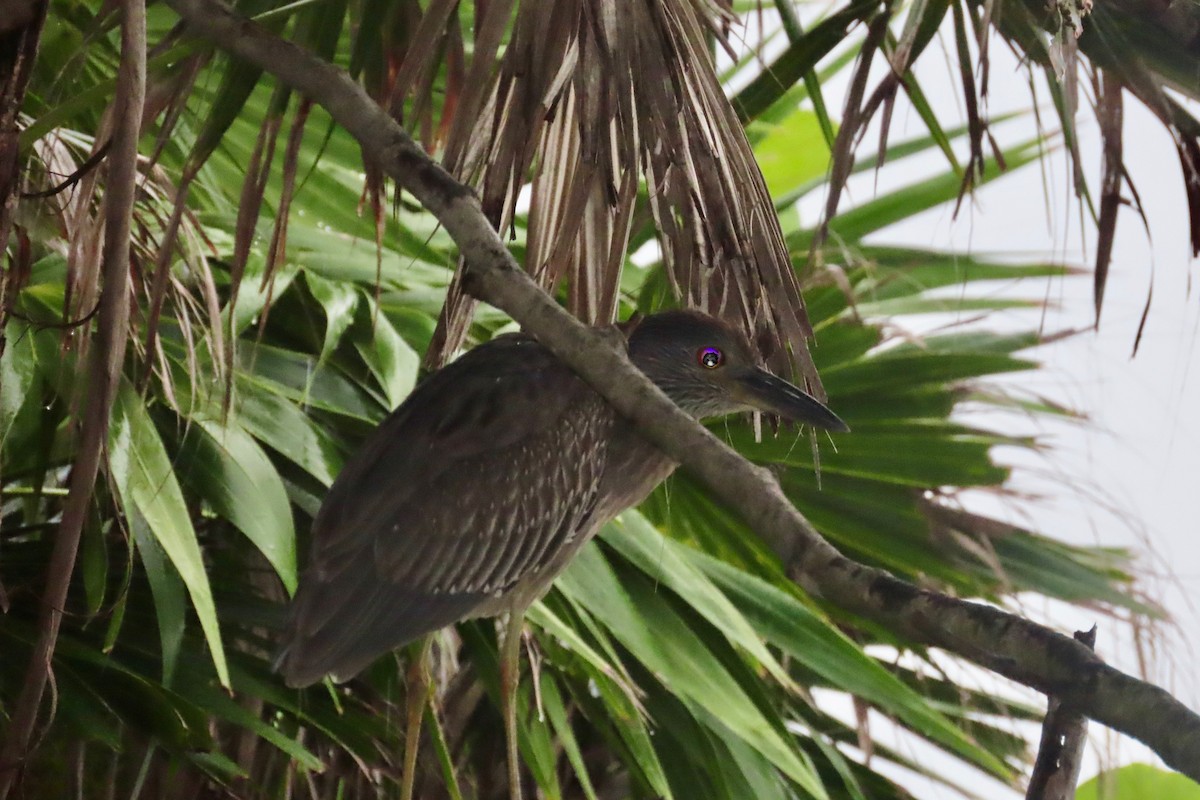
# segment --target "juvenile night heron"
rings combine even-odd
[[[511,791],[520,796],[514,707],[520,634],[524,610],[543,594],[581,546],[618,513],[641,502],[677,465],[645,440],[586,383],[530,336],[512,333],[478,346],[425,381],[380,426],[340,473],[314,521],[310,559],[293,601],[279,668],[290,686],[305,686],[331,674],[337,681],[351,678],[380,655],[461,619],[508,613],[501,672]],[[644,318],[628,336],[629,358],[684,410],[699,419],[754,409],[830,430],[845,431],[847,425],[815,398],[761,368],[745,338],[722,322],[697,312],[669,311]],[[411,695],[405,781],[411,781],[420,711]]]

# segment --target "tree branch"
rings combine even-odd
[[[1064,707],[1057,698],[1050,696],[1037,756],[1026,793],[1026,800],[1071,800],[1075,797],[1086,737],[1087,719]],[[1094,625],[1089,631],[1076,631],[1073,637],[1093,651],[1097,629]]]
[[[166,0],[195,32],[208,38],[223,49],[271,73],[325,107],[385,172],[436,216],[456,242],[468,265],[466,289],[507,313],[580,374],[620,412],[637,423],[642,434],[675,459],[764,538],[805,590],[917,641],[951,651],[1007,677],[1058,698],[1063,705],[1148,744],[1169,766],[1200,780],[1200,718],[1165,691],[1108,666],[1079,642],[999,609],[918,588],[883,571],[850,561],[833,548],[788,501],[770,472],[748,462],[680,410],[631,364],[613,340],[575,320],[534,284],[518,265],[487,221],[472,193],[448,174],[343,71],[237,15],[217,0]]]
[[[129,268],[132,208],[136,194],[138,144],[145,88],[146,62],[146,26],[144,0],[125,0],[123,7],[121,60],[112,108],[114,130],[104,206],[105,234],[102,257],[103,285],[99,308],[99,325],[90,356],[86,403],[78,453],[69,480],[69,491],[55,540],[41,603],[39,633],[0,755],[0,800],[8,796],[19,772],[34,729],[48,677],[82,531],[90,506],[126,348],[129,310]]]

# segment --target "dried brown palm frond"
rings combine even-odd
[[[1095,4],[1086,0],[1062,0],[1048,7],[1034,0],[1004,4],[1003,12],[987,19],[1031,66],[1045,71],[1054,97],[1075,172],[1075,190],[1096,219],[1098,239],[1094,278],[1095,319],[1099,323],[1120,206],[1129,204],[1141,217],[1143,225],[1148,224],[1124,162],[1122,131],[1124,93],[1132,95],[1157,117],[1171,135],[1177,149],[1188,200],[1192,254],[1200,254],[1200,123],[1171,94],[1200,101],[1200,80],[1194,66],[1200,49],[1200,13],[1193,4],[1148,2],[1133,0]],[[1084,169],[1076,138],[1076,118],[1081,108],[1081,88],[1089,86],[1102,143],[1102,181],[1097,210],[1083,177]],[[1142,323],[1150,309],[1148,297]],[[981,41],[988,33],[979,31]],[[1051,33],[1048,43],[1043,32]]]
[[[784,94],[768,91],[770,82],[795,81],[844,36],[841,27],[851,19],[867,22],[867,33],[857,50],[857,59],[844,105],[841,126],[832,145],[832,165],[824,216],[810,241],[810,260],[820,261],[827,230],[835,215],[861,139],[877,112],[881,112],[879,161],[884,159],[892,108],[898,90],[902,88],[961,178],[960,202],[983,179],[987,147],[1001,169],[1005,160],[991,135],[987,101],[991,37],[999,34],[1032,72],[1044,72],[1074,172],[1074,192],[1097,225],[1098,241],[1094,276],[1096,321],[1100,316],[1120,207],[1129,206],[1147,222],[1123,159],[1122,110],[1125,93],[1135,97],[1158,118],[1174,139],[1188,198],[1193,252],[1200,255],[1200,123],[1177,97],[1200,100],[1200,73],[1194,68],[1200,49],[1200,13],[1193,4],[1128,0],[1099,4],[1086,0],[938,0],[918,0],[904,7],[886,2],[876,9],[848,6],[820,24],[838,22],[832,31],[818,36],[819,25],[806,35],[794,34],[792,48],[777,58],[733,101],[749,117],[762,113]],[[960,165],[918,85],[912,67],[941,30],[947,30],[948,53],[961,85],[969,148],[966,164]],[[1097,121],[1102,143],[1102,183],[1097,194],[1088,186],[1076,119],[1090,108]],[[871,92],[864,91],[873,66],[882,57],[889,67]],[[902,29],[893,33],[892,22],[901,13],[906,14]],[[776,0],[781,11],[791,0]]]
[[[185,356],[193,367],[201,338],[208,352],[221,353],[225,350],[218,290],[208,261],[213,249],[194,211],[185,205],[187,182],[178,183],[149,157],[138,158],[139,178],[131,222],[129,293],[140,302],[126,324],[130,344],[142,364],[140,372],[143,382],[156,373],[166,397],[173,403],[172,378],[157,330],[165,314],[177,322],[188,345]],[[17,208],[21,234],[36,239],[39,246],[59,254],[65,262],[64,301],[59,319],[31,318],[28,322],[62,331],[61,348],[85,354],[90,340],[86,333],[100,302],[100,254],[104,245],[103,201],[109,174],[107,116],[101,123],[99,138],[66,129],[54,129],[33,143],[25,163],[21,205]],[[224,363],[214,363],[217,379],[225,378]]]
[[[723,316],[744,328],[776,370],[794,366],[816,392],[820,387],[805,345],[810,330],[799,288],[769,195],[740,124],[721,88],[709,49],[710,38],[724,45],[726,28],[734,21],[729,3],[698,0],[525,0],[517,10],[509,42],[498,64],[489,63],[512,3],[490,3],[461,95],[447,112],[446,165],[478,189],[486,213],[502,231],[513,225],[522,188],[531,181],[526,268],[549,291],[566,283],[569,308],[588,323],[612,321],[639,187],[644,182],[673,289],[682,302]],[[444,361],[466,336],[474,305],[455,278],[428,359],[434,364]],[[398,90],[418,86],[431,69],[418,60],[437,58],[439,47],[413,46],[399,71]],[[446,4],[433,3],[427,11],[421,29],[447,23]]]

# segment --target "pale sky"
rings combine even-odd
[[[1098,649],[1107,660],[1136,674],[1142,670],[1195,707],[1199,693],[1193,648],[1200,629],[1200,615],[1194,602],[1200,582],[1197,548],[1200,537],[1200,428],[1193,410],[1200,409],[1200,361],[1197,356],[1198,296],[1192,288],[1186,201],[1173,144],[1148,111],[1130,102],[1125,126],[1126,158],[1151,223],[1149,237],[1134,211],[1122,211],[1099,332],[1086,332],[1032,351],[1045,365],[1039,372],[1000,379],[1065,403],[1091,419],[1087,426],[1041,419],[1033,427],[1025,417],[993,414],[987,423],[1021,432],[1036,431],[1053,449],[1039,456],[1013,449],[999,453],[1000,459],[1018,466],[1011,487],[1046,499],[1003,507],[978,497],[978,507],[1072,543],[1128,546],[1143,554],[1141,567],[1158,578],[1147,581],[1144,589],[1167,606],[1178,628],[1164,631],[1160,648],[1147,648],[1147,661],[1140,661],[1129,628],[1089,612],[1057,603],[1039,610],[1066,632],[1100,624]],[[1096,233],[1089,223],[1081,225],[1078,206],[1069,200],[1068,162],[1061,151],[1048,158],[1044,171],[1030,166],[980,191],[974,207],[953,221],[950,208],[932,211],[876,237],[882,242],[985,253],[1022,251],[1055,256],[1069,264],[1092,265]],[[1057,307],[1044,316],[1010,312],[987,321],[988,327],[1041,325],[1046,332],[1088,327],[1093,320],[1091,275],[1079,278],[1032,281],[1003,289],[1006,295],[1049,298]],[[1088,122],[1082,132],[1084,159],[1099,165],[1097,127]],[[1110,755],[1119,760],[1153,760],[1152,754],[1124,739]],[[1152,284],[1155,296],[1138,354],[1131,358],[1136,329]],[[1022,140],[1033,126],[1016,122],[1002,141]],[[1066,489],[1057,477],[1092,488],[1086,496]],[[995,84],[994,109],[1008,93]],[[992,74],[1014,83],[1012,72],[1000,68]],[[1091,757],[1084,775],[1096,771],[1100,760]],[[1057,203],[1048,213],[1044,191]],[[1100,185],[1094,168],[1089,185]],[[925,90],[935,97],[931,79]]]
[[[1067,633],[1099,623],[1098,651],[1112,664],[1160,683],[1194,708],[1200,707],[1200,675],[1194,665],[1200,615],[1193,598],[1200,596],[1200,404],[1200,297],[1192,285],[1195,270],[1190,254],[1186,199],[1175,146],[1151,114],[1127,95],[1124,135],[1126,161],[1151,223],[1148,234],[1132,209],[1122,209],[1100,328],[1032,351],[1044,369],[1002,379],[1059,401],[1087,415],[1091,424],[1063,423],[992,412],[981,420],[992,427],[1017,433],[1037,432],[1051,450],[1038,456],[1015,450],[998,451],[998,458],[1017,467],[1011,486],[1045,499],[1002,506],[982,496],[975,507],[1073,543],[1131,547],[1144,555],[1139,566],[1148,576],[1143,588],[1168,608],[1176,626],[1143,641],[1140,660],[1130,627],[1096,613],[1056,603],[1030,602],[1025,610]],[[954,220],[952,207],[936,209],[876,235],[872,241],[975,253],[1027,254],[1029,260],[1049,258],[1090,269],[1088,276],[1034,281],[995,289],[1002,295],[1050,300],[1055,307],[1046,313],[1010,312],[988,318],[985,327],[1024,331],[1040,325],[1046,333],[1091,326],[1093,319],[1091,268],[1096,235],[1072,196],[1069,163],[1061,150],[984,188]],[[962,122],[961,87],[936,41],[918,64],[923,87],[946,129]],[[993,39],[990,113],[1031,108],[1027,77],[1005,45]],[[853,182],[843,208],[946,169],[944,159],[931,154]],[[1102,762],[1158,761],[1146,748],[1092,725],[1094,745],[1085,765],[1084,778],[1094,774]],[[1100,149],[1097,128],[1085,98],[1080,118],[1082,151],[1091,191],[1099,192]],[[901,102],[893,120],[892,142],[925,133],[921,121]],[[1035,135],[1034,119],[1028,115],[994,131],[1003,146],[1023,141]],[[1152,284],[1153,305],[1137,357],[1130,357],[1139,319]],[[910,776],[903,781],[918,797],[949,796]],[[814,224],[825,199],[815,196],[800,207],[806,224]],[[825,99],[836,115],[843,101],[844,81],[831,85]],[[1040,77],[1043,122],[1050,126],[1057,121]],[[1085,496],[1065,489],[1057,475],[1090,488]],[[944,316],[911,322],[919,330],[950,321]],[[879,137],[868,132],[862,152],[869,152]],[[1000,796],[993,788],[976,785],[984,797]]]

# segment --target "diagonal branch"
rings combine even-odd
[[[271,73],[325,107],[393,179],[435,215],[456,242],[469,266],[465,287],[477,297],[503,309],[595,387],[616,409],[636,422],[644,436],[682,464],[767,541],[795,579],[811,593],[920,642],[953,652],[1000,674],[1060,699],[1063,705],[1146,743],[1171,767],[1200,780],[1200,717],[1160,688],[1113,669],[1076,640],[993,607],[917,588],[884,572],[846,559],[788,502],[770,471],[752,465],[681,411],[630,363],[613,341],[570,316],[534,284],[519,267],[483,214],[474,195],[442,169],[343,71],[233,13],[218,0],[166,0],[195,31],[223,49]]]

